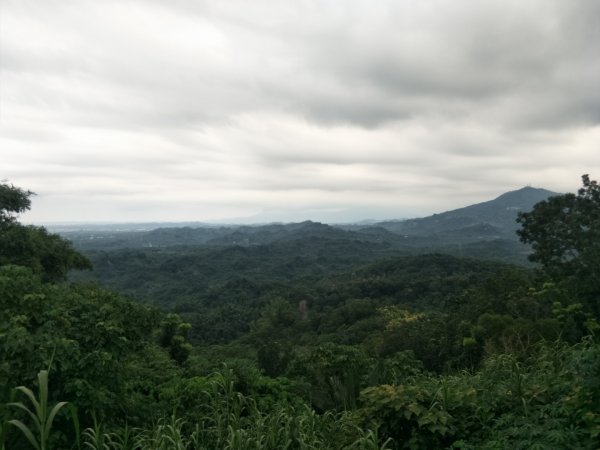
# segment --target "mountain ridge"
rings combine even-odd
[[[95,230],[61,233],[80,250],[86,252],[149,248],[164,249],[179,247],[201,247],[212,248],[270,246],[276,245],[349,247],[363,245],[379,254],[385,247],[385,252],[399,252],[406,254],[440,252],[462,256],[474,256],[526,264],[529,249],[519,241],[515,232],[518,227],[516,219],[519,212],[532,210],[534,204],[558,193],[538,188],[526,187],[513,191],[509,191],[491,200],[421,218],[348,225],[338,225],[309,221],[293,223],[276,223],[264,225],[248,225],[212,227],[173,227],[158,228],[148,231],[119,231],[102,232]]]
[[[527,186],[520,189],[504,193],[494,199],[420,218],[408,219],[401,221],[385,221],[374,224],[393,232],[407,236],[420,236],[452,232],[455,233],[459,230],[465,230],[469,228],[478,227],[482,230],[487,225],[484,235],[488,238],[501,238],[516,239],[515,232],[518,227],[516,220],[518,213],[530,211],[536,203],[560,194],[541,188],[535,188]]]

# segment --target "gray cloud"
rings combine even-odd
[[[576,189],[581,173],[600,173],[600,90],[596,87],[600,78],[600,4],[594,0],[564,2],[559,0],[513,1],[437,0],[409,2],[351,0],[338,3],[252,1],[104,1],[4,0],[0,17],[0,176],[38,192],[30,220],[146,219],[187,220],[281,214],[283,220],[311,211],[312,218],[368,214],[388,217],[428,213],[486,199],[528,183],[561,191]]]

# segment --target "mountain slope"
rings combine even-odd
[[[458,242],[462,240],[471,241],[495,239],[516,239],[515,231],[518,227],[516,220],[518,212],[530,211],[537,202],[559,194],[543,189],[527,187],[518,190],[505,193],[493,200],[484,202],[422,218],[399,221],[389,221],[377,223],[376,226],[383,227],[389,231],[407,236],[423,236],[434,235]]]

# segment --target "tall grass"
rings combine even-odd
[[[79,437],[78,420],[74,421],[76,432],[71,444],[73,448],[92,450],[336,450],[344,448],[386,450],[388,441],[380,446],[375,432],[356,427],[349,413],[336,414],[332,413],[318,414],[308,406],[294,407],[288,404],[275,405],[267,411],[260,411],[254,398],[245,396],[234,389],[233,377],[227,372],[215,374],[198,400],[203,406],[202,413],[180,418],[175,413],[158,420],[146,428],[128,428],[105,430],[102,422],[93,417],[93,426],[86,428]],[[36,450],[50,450],[49,442],[55,417],[68,403],[63,401],[52,406],[48,405],[48,372],[44,370],[38,373],[39,390],[37,396],[28,388],[21,386],[15,389],[29,400],[29,407],[21,402],[11,402],[8,406],[24,412],[28,418],[27,423],[18,419],[10,419],[7,423],[19,429],[26,441]],[[5,428],[0,427],[0,439]],[[0,440],[0,450],[5,450]]]
[[[38,399],[31,390],[23,386],[15,388],[27,397],[31,405],[31,409],[21,402],[17,402],[9,403],[8,406],[22,410],[29,416],[31,423],[30,427],[20,420],[16,419],[9,420],[8,424],[12,425],[18,428],[33,447],[37,450],[47,450],[50,435],[53,422],[58,413],[68,402],[60,402],[50,408],[48,404],[48,370],[41,370],[38,374]]]
[[[274,406],[268,411],[260,411],[254,399],[243,395],[235,390],[231,376],[227,372],[214,374],[210,385],[197,400],[203,404],[204,413],[185,419],[174,414],[159,420],[152,426],[146,429],[139,428],[104,434],[100,438],[101,428],[97,426],[84,432],[87,448],[94,450],[280,450],[336,450],[345,448],[385,450],[387,445],[379,446],[377,435],[371,431],[359,429],[353,424],[349,412],[337,415],[332,413],[318,414],[307,406],[293,408],[289,405]],[[123,439],[125,431],[130,435],[127,439]]]

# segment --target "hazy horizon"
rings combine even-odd
[[[376,223],[388,221],[400,221],[426,217],[436,214],[444,213],[452,210],[440,210],[424,215],[419,216],[397,217],[378,217],[380,218],[367,217],[345,220],[320,220],[302,216],[288,220],[269,219],[262,216],[234,218],[223,220],[193,221],[146,221],[142,222],[130,221],[114,222],[116,221],[98,221],[84,222],[80,221],[64,222],[59,221],[51,222],[30,222],[23,220],[24,223],[28,224],[45,226],[53,230],[74,229],[86,229],[86,227],[102,229],[102,227],[108,227],[111,229],[121,226],[131,229],[137,227],[141,230],[148,230],[163,227],[199,226],[206,227],[233,226],[255,226],[277,224],[286,224],[310,221],[334,225],[356,225],[368,223]],[[495,199],[502,195],[522,190],[526,188],[532,188],[530,185],[517,190],[509,191],[493,198],[485,200],[484,203]],[[472,206],[472,204],[460,205],[457,209]],[[546,190],[543,188],[537,188],[533,187],[533,189],[537,189]]]
[[[530,185],[558,192],[576,192],[583,173],[600,179],[600,27],[600,2],[550,0],[477,2],[473,0],[408,2],[352,0],[336,3],[305,1],[172,1],[117,0],[64,2],[29,0],[5,0],[0,7],[0,179],[36,192],[31,211],[21,216],[26,223],[289,222],[308,220],[333,223],[420,217],[492,199],[503,193]]]

